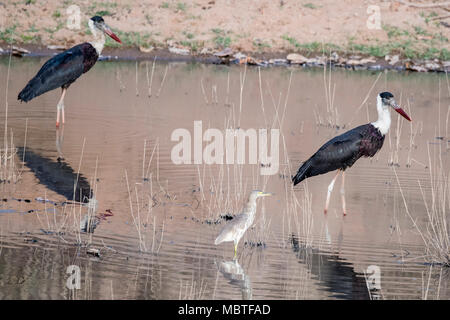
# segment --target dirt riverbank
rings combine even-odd
[[[219,63],[233,62],[265,65],[276,64],[289,64],[322,65],[328,62],[345,67],[378,69],[383,68],[408,69],[418,71],[448,71],[450,67],[450,48],[448,40],[450,22],[449,5],[441,1],[377,1],[351,0],[339,1],[317,0],[292,1],[286,0],[275,1],[229,0],[220,1],[208,0],[182,1],[167,0],[139,1],[93,1],[19,0],[0,3],[0,46],[5,54],[10,43],[36,54],[49,54],[90,39],[90,33],[87,26],[87,19],[93,15],[101,15],[123,41],[123,47],[109,41],[103,55],[121,58],[151,59],[157,56],[162,59],[191,60]],[[79,8],[80,28],[69,28],[71,19]]]

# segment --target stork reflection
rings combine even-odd
[[[64,140],[64,125],[61,126],[56,128],[56,148],[58,155],[57,161],[59,162],[63,160],[64,160],[64,156],[62,152],[62,147]]]
[[[333,297],[355,300],[361,299],[366,300],[371,299],[368,291],[363,273],[356,272],[352,263],[348,262],[337,254],[333,254],[309,247],[305,246],[297,235],[291,234],[289,240],[299,263],[305,265],[312,276],[314,277],[333,294]]]

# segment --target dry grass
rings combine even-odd
[[[260,175],[260,163],[255,165],[241,164],[229,164],[214,166],[204,164],[197,166],[197,171],[199,191],[198,199],[200,208],[203,207],[204,218],[210,221],[221,222],[221,226],[227,222],[221,220],[221,216],[238,214],[242,208],[251,190],[258,189],[271,192],[270,185],[281,177],[284,191],[277,193],[275,197],[283,202],[278,212],[266,212],[265,201],[271,201],[270,197],[264,201],[259,200],[254,225],[245,234],[242,242],[254,246],[263,246],[272,235],[271,225],[275,217],[281,217],[282,234],[297,233],[300,237],[302,246],[311,247],[313,243],[313,231],[312,196],[307,187],[301,193],[295,192],[290,177],[293,170],[290,161],[283,131],[283,124],[285,119],[293,75],[291,71],[288,86],[281,92],[273,92],[273,86],[269,80],[262,77],[260,68],[256,69],[259,85],[259,92],[261,113],[264,123],[260,128],[278,129],[280,133],[280,166],[279,174],[271,176]],[[229,113],[224,122],[223,131],[240,127],[242,115],[246,112],[246,106],[243,98],[248,70],[245,68],[239,72],[239,83],[238,92],[235,97],[235,102],[230,99],[230,77],[228,73],[227,82],[223,104],[229,107]],[[205,84],[200,80],[200,88],[206,104],[210,101],[206,95]],[[282,239],[275,239],[280,247],[284,247],[287,243]],[[210,99],[215,103],[219,103],[218,95],[212,94]],[[218,89],[212,89],[214,93]]]
[[[449,228],[450,218],[449,214],[450,208],[450,171],[445,171],[441,157],[439,163],[432,165],[430,156],[429,161],[431,192],[431,198],[427,199],[422,188],[420,181],[418,182],[420,187],[427,214],[427,227],[424,235],[426,242],[426,253],[432,263],[441,263],[450,267],[450,237]]]
[[[207,288],[207,283],[205,279],[195,279],[193,273],[191,280],[184,282],[180,278],[180,280],[179,300],[198,300],[205,299],[205,295]]]
[[[426,211],[426,215],[423,219],[423,226],[419,226],[418,220],[421,217],[413,217],[412,213],[408,206],[395,168],[394,171],[406,211],[407,216],[408,216],[422,239],[425,246],[425,258],[428,263],[450,267],[450,237],[449,228],[450,218],[449,214],[450,208],[450,170],[445,169],[442,161],[441,152],[439,152],[439,156],[434,156],[433,161],[428,144],[429,165],[428,163],[429,173],[429,179],[430,191],[426,194],[422,182],[418,179],[418,184],[421,191],[423,201]]]
[[[158,221],[154,209],[162,202],[161,197],[170,201],[175,198],[168,192],[168,186],[164,187],[160,182],[159,177],[159,143],[158,139],[149,153],[147,149],[147,141],[144,142],[144,146],[142,168],[142,181],[136,182],[131,185],[129,180],[127,171],[125,171],[125,177],[127,186],[130,211],[132,221],[138,235],[139,247],[139,251],[144,252],[159,253],[163,241],[164,235],[165,221],[163,220],[157,231]],[[161,234],[157,237],[158,232]]]
[[[12,130],[8,136],[5,132],[5,136],[3,148],[0,149],[0,184],[12,184],[16,183],[20,178],[20,171],[17,165],[17,149],[14,144],[14,138]]]
[[[419,186],[426,213],[424,218],[420,217],[423,221],[423,226],[417,223],[418,217],[413,217],[406,202],[396,171],[394,170],[406,210],[407,215],[410,218],[423,241],[425,246],[425,255],[426,261],[432,265],[442,265],[450,268],[450,217],[449,213],[450,209],[450,171],[448,168],[448,161],[443,161],[442,155],[447,153],[443,150],[446,146],[442,144],[430,151],[430,143],[427,143],[428,159],[428,165],[420,164],[429,170],[429,177],[428,181],[417,181]],[[439,85],[438,126],[434,135],[441,137],[441,84],[439,80]],[[410,136],[410,149],[413,149],[415,135],[423,125],[419,124],[415,133],[411,125]],[[445,123],[446,125],[445,133],[448,134],[448,116],[450,110],[447,114]],[[450,88],[447,77],[447,86],[448,92],[450,95]],[[430,185],[429,191],[424,188],[424,184]],[[409,154],[408,159],[414,160]]]
[[[14,136],[12,130],[8,133],[8,95],[9,83],[11,64],[11,53],[9,56],[8,68],[6,80],[5,93],[5,112],[4,131],[3,148],[0,148],[0,184],[5,183],[15,183],[19,180],[20,174],[18,169],[16,165],[17,161],[16,160],[17,150],[14,144]]]

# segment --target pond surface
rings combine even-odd
[[[0,186],[0,299],[415,299],[450,299],[448,268],[429,264],[430,249],[425,243],[432,195],[439,196],[436,188],[446,182],[440,172],[449,173],[449,142],[448,113],[450,102],[448,80],[445,75],[431,74],[310,69],[266,68],[175,63],[151,62],[101,62],[70,87],[66,96],[66,125],[55,129],[56,106],[61,90],[50,91],[26,104],[16,101],[17,94],[46,60],[13,58],[8,79],[8,58],[2,58],[0,66],[0,132],[4,132],[7,99],[7,137],[2,149],[14,150]],[[339,178],[332,196],[328,215],[323,213],[327,188],[335,173],[312,177],[293,188],[289,179],[302,163],[329,139],[355,126],[376,120],[376,94],[389,90],[414,121],[409,124],[393,112],[391,129],[380,152],[373,159],[361,159],[346,172],[347,216],[342,216]],[[252,165],[248,156],[243,164],[220,164],[194,163],[194,144],[201,136],[194,134],[195,121],[201,121],[202,133],[212,127],[225,134],[226,129],[269,129],[279,129],[279,167],[270,167],[273,175],[261,175],[262,169],[274,165],[259,161]],[[237,258],[233,260],[233,244],[228,242],[215,246],[214,240],[227,221],[223,216],[237,214],[254,188],[270,192],[275,196],[259,199],[255,221],[239,244]],[[175,164],[171,153],[179,141],[171,141],[175,129],[186,129],[191,135],[192,145],[191,164]],[[87,214],[96,215],[94,232],[83,232]],[[69,267],[80,271],[79,289],[74,289]]]

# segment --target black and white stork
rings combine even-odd
[[[90,70],[96,62],[102,51],[105,43],[105,38],[104,34],[106,34],[116,41],[121,43],[121,41],[111,30],[105,23],[103,18],[99,16],[90,17],[88,24],[94,39],[93,41],[80,44],[54,56],[46,62],[35,76],[28,83],[18,96],[18,100],[26,102],[48,91],[61,87],[63,92],[57,105],[57,115],[56,126],[59,127],[60,114],[62,114],[62,123],[64,124],[65,120],[64,109],[64,98],[68,87],[80,77],[84,73]]]
[[[324,212],[327,212],[331,194],[336,180],[340,172],[342,172],[342,178],[341,193],[343,210],[344,216],[346,212],[344,181],[344,171],[351,166],[361,157],[373,157],[382,147],[386,134],[390,128],[391,120],[390,109],[391,107],[397,112],[409,121],[411,121],[410,117],[399,106],[390,92],[382,92],[377,97],[377,102],[378,120],[371,123],[359,126],[340,135],[330,140],[326,143],[312,156],[302,164],[296,175],[291,178],[295,186],[296,185],[307,178],[336,170],[338,171],[328,187],[328,190]]]

